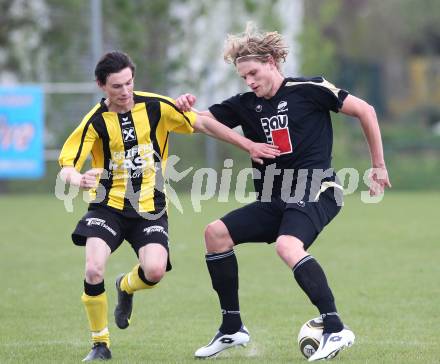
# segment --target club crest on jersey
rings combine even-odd
[[[288,110],[287,106],[287,102],[285,101],[280,101],[277,107],[278,111],[278,113],[285,112],[289,111]]]
[[[262,105],[260,104],[256,106],[255,111],[257,112],[261,112],[262,110]]]
[[[281,154],[287,154],[292,152],[292,147],[288,125],[288,115],[276,115],[271,117],[265,118],[261,118],[260,121],[268,143],[273,144],[278,146]]]
[[[135,131],[134,127],[128,127],[130,128],[126,128],[122,129],[124,142],[128,142],[133,141],[136,139]]]

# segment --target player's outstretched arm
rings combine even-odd
[[[253,161],[260,164],[263,164],[263,158],[272,159],[280,155],[280,153],[277,146],[270,144],[260,143],[256,143],[242,136],[216,120],[212,114],[208,111],[196,111],[193,107],[197,99],[194,95],[187,93],[176,98],[176,105],[179,110],[184,112],[194,110],[197,114],[197,120],[194,126],[194,129],[199,132],[204,133],[213,137],[235,145],[249,153]]]
[[[182,112],[195,111],[198,116],[194,128],[197,132],[201,132],[221,140],[235,145],[249,153],[252,160],[259,164],[263,164],[263,158],[272,159],[280,155],[278,147],[270,144],[260,143],[256,143],[240,135],[216,120],[209,111],[198,111],[193,108],[197,98],[193,95],[188,93],[178,96],[175,101],[176,105]]]
[[[67,183],[86,189],[88,189],[96,187],[98,183],[99,176],[102,172],[102,169],[94,168],[87,171],[83,174],[79,172],[72,166],[66,166],[61,169],[60,174],[61,179]]]
[[[371,158],[372,170],[370,174],[371,183],[370,192],[373,195],[377,195],[382,193],[386,187],[390,188],[391,186],[384,158],[383,148],[381,134],[378,121],[374,107],[373,107],[363,100],[349,94],[344,101],[343,105],[340,111],[345,114],[355,117],[359,119],[369,147]]]
[[[215,119],[198,113],[196,122],[194,126],[195,131],[204,133],[220,140],[225,141],[238,147],[248,152],[252,160],[259,164],[263,164],[263,158],[273,159],[281,154],[277,146],[263,143],[256,143],[232,130]]]

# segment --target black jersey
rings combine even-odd
[[[253,167],[259,171],[259,176],[254,175],[254,183],[257,194],[262,194],[265,173],[270,168],[280,170],[274,174],[272,196],[279,196],[281,192],[283,178],[287,170],[291,170],[291,190],[295,189],[295,182],[299,170],[306,170],[310,178],[313,169],[328,170],[331,166],[333,135],[330,115],[330,111],[338,112],[349,92],[337,88],[322,77],[313,78],[286,78],[277,92],[272,98],[268,99],[258,97],[252,92],[239,94],[228,99],[219,104],[212,105],[209,109],[216,119],[231,128],[241,126],[245,136],[255,142],[262,142],[277,145],[282,154],[274,160],[270,159],[264,160],[263,166],[253,162]]]

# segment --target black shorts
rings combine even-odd
[[[286,203],[280,198],[274,198],[269,202],[256,201],[250,204],[226,214],[221,220],[226,226],[235,245],[247,242],[263,242],[272,243],[281,235],[288,235],[293,236],[301,240],[304,244],[306,250],[314,241],[318,235],[329,222],[337,215],[341,208],[336,201],[334,188],[329,188],[319,195],[319,200],[315,202],[311,201],[301,201],[297,203]]]
[[[166,213],[156,220],[151,220],[145,219],[140,216],[136,218],[126,217],[118,213],[102,207],[87,211],[78,223],[72,235],[72,240],[75,245],[84,246],[88,237],[98,237],[105,241],[112,253],[121,245],[124,240],[128,241],[138,256],[140,248],[150,243],[157,243],[165,247],[168,253],[167,272],[172,268],[169,257],[168,222]]]

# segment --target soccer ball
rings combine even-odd
[[[300,351],[306,358],[308,358],[313,355],[318,348],[322,337],[323,331],[323,321],[321,317],[317,317],[308,321],[302,325],[298,335],[298,343]]]

